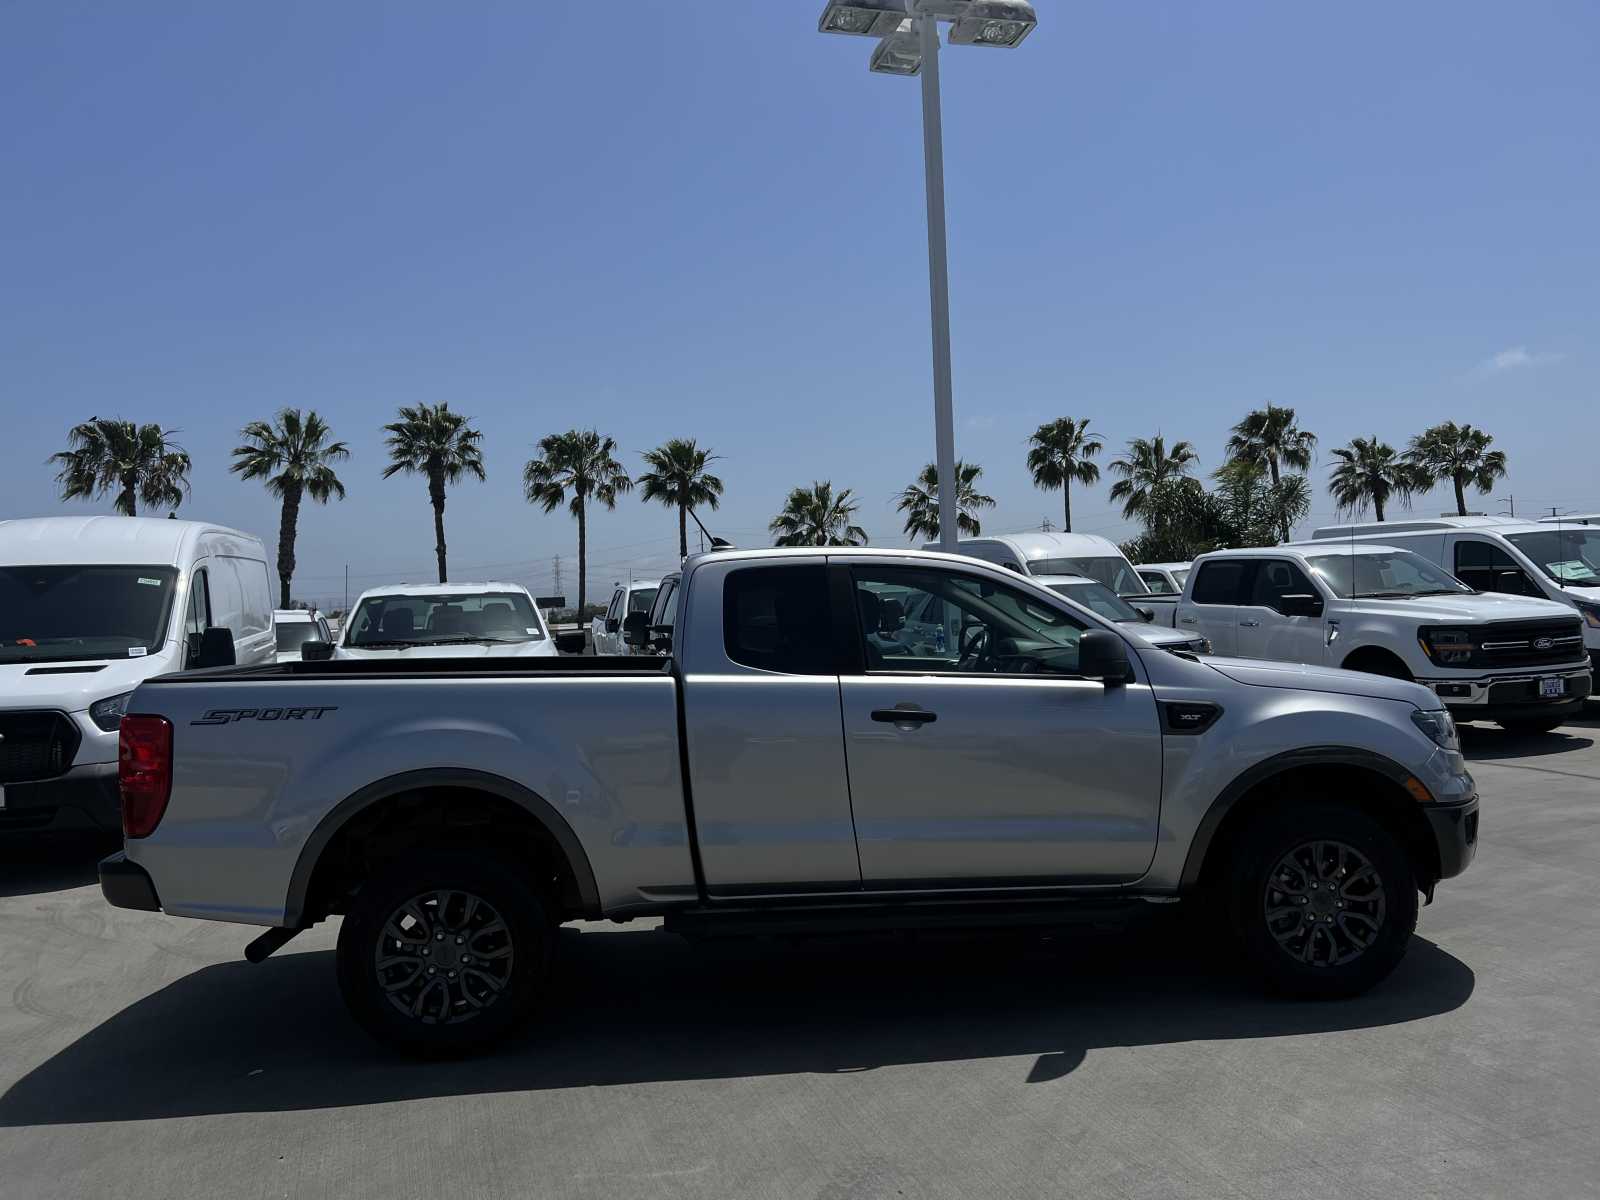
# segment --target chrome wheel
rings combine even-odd
[[[374,957],[378,986],[390,1005],[406,1017],[424,1024],[457,1024],[477,1017],[502,997],[512,976],[515,958],[514,947],[508,923],[492,905],[474,894],[457,890],[437,890],[412,897],[394,910],[383,924]]]
[[[1282,856],[1269,874],[1262,901],[1266,926],[1280,949],[1295,962],[1315,967],[1341,966],[1361,958],[1380,936],[1388,913],[1382,878],[1367,857],[1347,843],[1327,839],[1303,843]]]

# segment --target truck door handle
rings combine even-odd
[[[1197,622],[1197,618],[1190,616],[1183,616],[1178,618],[1180,623],[1188,625],[1195,625]]]
[[[1239,624],[1243,627],[1259,627],[1260,622],[1256,620],[1241,620]]]
[[[898,708],[878,709],[871,712],[871,719],[876,722],[893,724],[899,727],[909,726],[916,727],[937,721],[936,713],[914,708]]]

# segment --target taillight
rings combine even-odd
[[[170,797],[172,776],[173,725],[162,716],[132,714],[122,718],[119,740],[119,776],[123,830],[127,838],[143,838],[152,833],[162,819]]]

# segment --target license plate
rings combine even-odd
[[[1565,680],[1558,677],[1543,677],[1540,681],[1540,698],[1562,698],[1565,694]]]

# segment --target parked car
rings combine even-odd
[[[313,610],[295,609],[280,609],[273,612],[273,622],[276,640],[276,662],[299,661],[302,657],[302,646],[308,642],[320,643],[331,647],[336,639],[326,619]]]
[[[332,657],[341,660],[383,659],[555,657],[561,650],[582,651],[583,633],[566,633],[554,639],[527,588],[511,583],[403,584],[373,588],[362,593],[345,622],[344,633]]]
[[[1592,686],[1592,670],[1584,652],[1581,624],[1571,609],[1544,600],[1477,592],[1423,556],[1395,547],[1359,541],[1335,544],[1319,542],[1214,552],[1198,558],[1176,610],[1177,627],[1207,636],[1217,653],[1245,658],[1334,666],[1420,682],[1435,692],[1459,720],[1495,720],[1510,730],[1552,730],[1580,709]]]
[[[959,539],[957,552],[987,561],[1019,573],[1031,575],[1079,575],[1101,582],[1120,595],[1139,595],[1150,590],[1117,545],[1104,537],[1085,534],[1046,532],[1023,533]],[[941,547],[935,542],[924,545],[923,549],[936,552]]]
[[[591,638],[595,655],[624,655],[631,651],[622,638],[622,621],[631,612],[649,612],[660,586],[660,580],[632,580],[617,585],[604,614],[594,619],[591,628]]]
[[[1177,596],[1182,592],[1190,570],[1191,564],[1187,562],[1173,562],[1169,563],[1139,564],[1135,570],[1152,594]]]
[[[1271,987],[1320,998],[1354,994],[1385,978],[1404,953],[1423,896],[1475,855],[1478,801],[1448,714],[1429,690],[1408,682],[1313,668],[1210,660],[1167,653],[1023,576],[968,557],[862,548],[711,552],[664,580],[652,614],[624,618],[630,645],[654,635],[668,657],[545,658],[479,662],[313,662],[166,677],[140,687],[121,732],[126,850],[101,864],[101,887],[112,905],[269,927],[246,951],[257,962],[310,924],[341,913],[336,972],[348,1007],[375,1037],[421,1052],[458,1051],[503,1037],[550,992],[552,925],[570,919],[659,918],[688,937],[1102,921],[1160,902],[1219,902],[1212,926]],[[960,637],[937,659],[873,641],[884,597],[936,596],[960,612]]]
[[[1080,576],[1034,576],[1041,584],[1108,620],[1114,621],[1129,632],[1162,649],[1208,655],[1212,650],[1210,643],[1203,637],[1156,622],[1154,609],[1142,606],[1145,597],[1138,597],[1139,603],[1131,603],[1100,582]]]
[[[149,678],[183,668],[269,662],[273,658],[272,594],[262,542],[247,533],[201,522],[110,516],[0,520],[0,832],[73,829],[118,830],[117,731],[133,688]]]
[[[1446,517],[1437,519],[1331,526],[1314,530],[1314,541],[1377,541],[1416,552],[1440,566],[1471,587],[1480,591],[1548,599],[1577,610],[1582,620],[1584,640],[1594,673],[1600,674],[1600,528],[1578,524],[1559,526],[1497,517]]]

